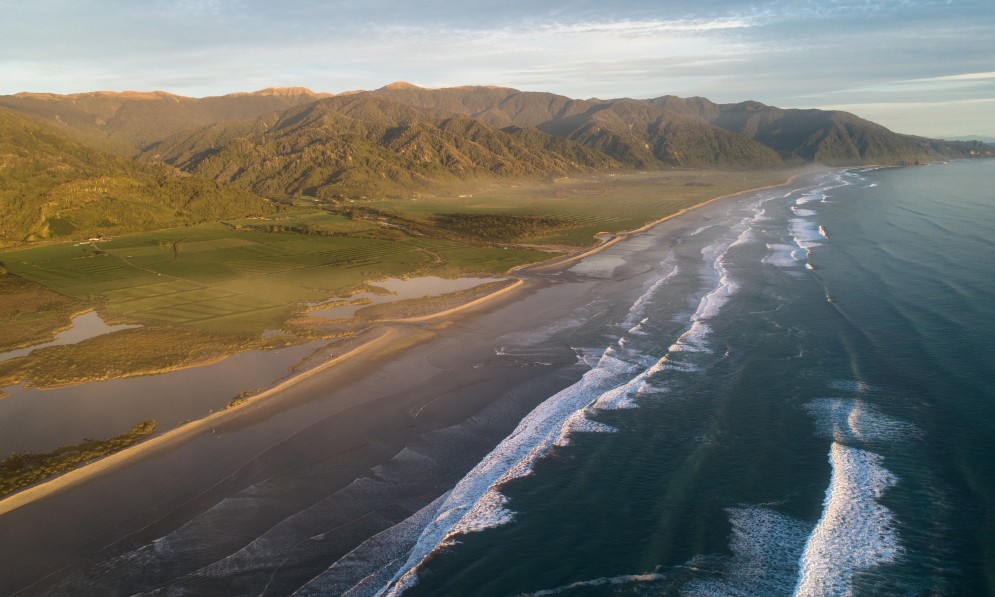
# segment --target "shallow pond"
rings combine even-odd
[[[95,337],[117,331],[142,326],[130,324],[116,324],[112,325],[105,323],[96,311],[89,311],[72,318],[71,323],[72,327],[56,334],[54,340],[22,348],[0,353],[0,361],[26,355],[37,349],[52,346],[74,344]]]
[[[371,284],[388,290],[392,294],[386,295],[380,295],[368,292],[353,295],[350,299],[370,299],[370,301],[360,305],[348,305],[332,307],[313,311],[310,315],[329,318],[344,318],[353,316],[359,309],[371,305],[407,299],[414,299],[457,292],[502,279],[495,277],[467,277],[452,279],[430,276],[403,279],[393,278]]]
[[[124,432],[140,421],[155,418],[159,432],[168,430],[183,422],[198,419],[224,407],[241,392],[270,386],[291,373],[290,368],[328,342],[324,340],[276,350],[244,352],[210,365],[178,370],[162,374],[94,382],[52,389],[39,389],[16,386],[3,388],[10,396],[0,399],[0,460],[13,452],[44,452],[61,445],[77,443],[85,438],[105,439]]]

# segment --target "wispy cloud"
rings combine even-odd
[[[995,79],[995,70],[988,72],[970,73],[942,76],[903,80],[894,82],[897,84],[906,83],[952,82],[953,81],[971,81]]]
[[[935,137],[970,136],[984,135],[995,136],[995,130],[991,116],[995,107],[995,97],[967,99],[945,99],[933,101],[924,101],[918,100],[844,103],[811,106],[822,109],[848,111],[897,131]]]
[[[982,98],[955,100],[921,101],[904,101],[900,102],[890,101],[837,104],[820,105],[819,108],[830,110],[848,110],[858,108],[897,109],[906,108],[938,107],[942,106],[965,105],[976,105],[995,104],[995,97],[990,98]]]
[[[199,96],[271,86],[301,85],[325,92],[377,87],[394,80],[412,80],[434,87],[463,84],[495,84],[580,97],[700,95],[723,103],[753,99],[790,108],[825,104],[882,106],[907,99],[936,103],[936,113],[925,124],[968,111],[980,122],[995,122],[991,103],[959,104],[964,110],[943,110],[944,102],[995,98],[995,4],[990,0],[715,0],[701,4],[654,0],[575,0],[553,3],[509,0],[496,4],[482,0],[427,0],[415,3],[392,0],[283,0],[168,0],[85,2],[76,0],[0,1],[5,18],[0,20],[0,94],[31,90],[67,92],[97,89],[159,89]],[[917,125],[902,124],[902,131],[917,132]]]
[[[727,17],[707,20],[628,20],[601,22],[582,22],[570,24],[560,24],[550,25],[545,28],[548,32],[560,34],[565,33],[571,34],[604,33],[623,35],[645,35],[661,33],[687,33],[734,29],[743,29],[755,25],[753,19],[736,17]]]

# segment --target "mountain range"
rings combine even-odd
[[[0,246],[14,242],[61,238],[85,239],[91,236],[162,228],[248,215],[272,213],[275,209],[272,203],[244,189],[189,175],[169,166],[143,164],[81,144],[53,128],[5,110],[0,110]]]
[[[447,183],[480,178],[548,177],[592,172],[677,168],[768,169],[816,162],[832,166],[913,164],[993,154],[994,148],[978,141],[946,141],[896,133],[848,112],[782,109],[755,102],[718,104],[704,98],[598,99],[577,100],[555,94],[494,87],[427,89],[399,82],[377,90],[330,95],[299,88],[272,89],[207,98],[189,98],[162,92],[99,92],[65,95],[24,93],[0,97],[0,172],[0,194],[4,216],[0,236],[8,241],[65,236],[107,229],[136,229],[257,213],[272,208],[269,200],[303,196],[326,198],[403,194]],[[119,209],[122,200],[142,209]],[[114,219],[86,214],[117,213]],[[66,189],[103,189],[82,192]]]

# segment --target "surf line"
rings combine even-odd
[[[882,466],[882,459],[879,455],[833,441],[829,456],[832,469],[821,518],[807,541],[799,563],[800,572],[794,595],[800,597],[849,594],[856,574],[861,571],[894,561],[901,550],[895,529],[893,513],[878,502],[884,491],[897,483],[897,478]]]
[[[799,177],[816,172],[831,172],[836,170],[831,168],[819,169],[813,169],[809,168],[790,176],[785,182],[758,187],[712,198],[681,209],[674,213],[650,222],[636,229],[614,233],[600,232],[595,235],[599,237],[610,236],[607,240],[590,249],[537,263],[518,266],[509,270],[508,274],[517,271],[540,271],[574,262],[602,251],[634,235],[648,230],[662,223],[723,200],[742,197],[768,190],[790,186]]]
[[[690,317],[690,326],[670,347],[667,354],[652,365],[645,368],[617,357],[611,345],[607,348],[596,366],[585,373],[578,382],[550,396],[525,417],[511,434],[503,440],[456,485],[439,505],[431,521],[426,524],[404,563],[377,595],[399,595],[417,583],[420,569],[431,554],[458,535],[503,525],[513,520],[515,514],[506,508],[507,500],[499,489],[508,481],[531,474],[533,466],[555,446],[564,446],[566,436],[573,431],[614,431],[611,427],[592,421],[587,426],[585,413],[591,410],[611,410],[636,406],[630,395],[636,393],[648,376],[671,367],[671,359],[678,352],[709,352],[703,342],[708,333],[707,320],[715,316],[739,288],[724,264],[727,253],[751,232],[751,219],[732,224],[729,232],[736,237],[711,244],[705,258],[711,261],[717,275],[714,288],[700,299],[697,311]],[[658,289],[652,284],[633,306]]]

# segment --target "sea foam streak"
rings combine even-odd
[[[829,455],[832,473],[824,504],[823,514],[807,543],[800,562],[801,570],[795,592],[796,596],[841,596],[853,594],[853,580],[857,572],[894,561],[900,552],[893,514],[878,502],[883,493],[897,482],[896,478],[882,466],[882,457],[870,452],[833,442]]]
[[[653,280],[642,294],[633,304],[629,310],[629,314],[621,325],[632,328],[644,316],[647,303],[673,278],[678,274],[679,268],[674,263],[675,257],[673,251],[670,251],[666,259],[661,262],[661,266],[668,269],[667,273]]]
[[[866,403],[858,399],[825,398],[813,401],[806,407],[815,418],[820,434],[834,440],[848,443],[861,442],[901,441],[906,439],[922,437],[922,432],[912,424],[882,414]]]
[[[800,264],[794,257],[795,247],[791,245],[775,243],[767,243],[768,255],[761,260],[762,263],[776,267],[796,267]]]
[[[793,218],[789,220],[789,230],[795,242],[800,248],[808,250],[813,247],[820,246],[823,239],[817,224],[808,220],[801,218]]]
[[[733,530],[730,545],[733,555],[722,567],[722,575],[716,578],[694,580],[683,587],[680,594],[695,597],[727,596],[760,597],[782,594],[790,591],[797,579],[800,557],[813,525],[763,506],[746,506],[727,509]]]
[[[672,345],[668,354],[640,373],[638,364],[620,358],[622,353],[611,347],[607,348],[596,366],[584,374],[580,381],[547,399],[522,420],[516,429],[459,482],[439,508],[435,517],[425,528],[406,562],[379,594],[399,595],[417,582],[417,570],[429,554],[458,534],[476,531],[510,522],[515,515],[506,508],[507,500],[499,489],[502,484],[530,473],[535,463],[554,446],[567,444],[571,431],[614,431],[610,426],[585,421],[585,411],[634,407],[633,397],[642,389],[648,376],[669,369],[681,371],[683,366],[670,367],[671,360],[676,353],[708,351],[703,341],[710,328],[703,321],[715,316],[738,288],[726,269],[724,259],[729,248],[750,238],[749,217],[733,229],[740,234],[733,241],[717,242],[702,250],[703,258],[712,260],[712,267],[718,279],[718,285],[702,297],[692,319],[691,327]],[[656,293],[659,284],[652,284],[643,294]],[[642,313],[637,309],[628,316]],[[669,274],[659,279],[662,284]]]
[[[887,489],[897,483],[897,478],[883,466],[883,459],[880,455],[851,445],[895,440],[917,433],[913,426],[881,414],[859,399],[829,399],[816,400],[808,406],[821,432],[833,439],[829,455],[832,470],[821,517],[809,538],[800,561],[800,572],[795,594],[800,596],[849,595],[853,594],[853,579],[858,572],[894,561],[901,552],[893,514],[878,502]],[[868,387],[854,382],[852,388]]]
[[[505,523],[512,519],[512,514],[504,507],[506,500],[497,489],[497,485],[530,473],[533,464],[559,440],[564,426],[573,414],[590,404],[593,395],[600,395],[612,380],[633,372],[631,366],[606,354],[595,368],[585,373],[579,382],[559,392],[541,404],[523,419],[511,435],[504,440],[460,481],[438,509],[435,518],[426,526],[405,563],[381,594],[398,595],[417,582],[416,571],[421,562],[440,545],[445,543],[451,536]]]

